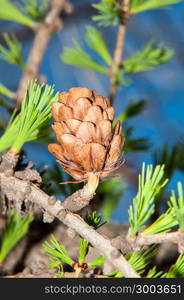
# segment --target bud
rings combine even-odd
[[[118,120],[113,128],[114,109],[110,104],[109,99],[98,95],[96,92],[84,87],[76,87],[69,90],[70,91],[60,93],[59,97],[59,101],[52,104],[52,114],[56,122],[52,126],[59,144],[50,144],[48,147],[49,151],[55,156],[63,167],[65,171],[78,181],[87,181],[90,177],[91,173],[95,174],[100,178],[108,176],[113,171],[119,167],[121,163],[120,158],[121,156],[124,139],[121,135],[122,128]]]

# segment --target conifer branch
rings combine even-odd
[[[122,253],[127,253],[131,251],[136,251],[140,250],[140,248],[145,246],[149,246],[153,244],[160,244],[168,242],[175,244],[178,246],[178,250],[181,254],[182,253],[184,252],[184,233],[180,230],[176,230],[178,231],[169,232],[165,232],[154,234],[146,234],[140,233],[136,236],[132,236],[129,234],[115,237],[111,242],[113,246],[122,251]]]
[[[65,0],[52,0],[51,3],[50,9],[44,20],[43,24],[40,24],[37,29],[34,39],[33,44],[28,57],[26,64],[26,68],[20,81],[19,86],[17,92],[17,102],[19,105],[22,101],[24,96],[26,86],[28,81],[39,77],[39,67],[43,58],[46,49],[53,32],[56,30],[61,27],[61,20],[60,22],[59,16],[62,10],[65,6]]]
[[[64,205],[58,200],[54,197],[49,196],[36,185],[27,180],[21,180],[13,176],[13,171],[11,172],[11,166],[9,163],[9,171],[5,165],[0,170],[0,178],[1,194],[5,196],[9,201],[14,203],[16,207],[21,207],[21,203],[23,202],[35,204],[43,210],[46,214],[57,218],[67,226],[72,229],[78,232],[78,234],[90,242],[92,246],[100,250],[101,254],[105,256],[111,263],[123,273],[125,277],[131,278],[132,277],[136,278],[140,277],[137,273],[123,256],[116,248],[112,246],[109,239],[105,238],[96,231],[90,226],[78,215],[74,214],[69,211],[65,209]],[[16,166],[17,157],[15,157],[15,162],[13,162],[13,155],[12,157],[12,166]],[[2,165],[4,160],[6,159],[6,154],[2,159]]]
[[[180,230],[172,232],[166,232],[154,234],[150,234],[146,235],[147,234],[141,234],[141,233],[136,237],[135,238],[129,235],[128,234],[127,239],[130,243],[131,244],[132,242],[135,248],[139,247],[146,246],[153,244],[160,244],[166,242],[170,242],[179,246],[178,247],[179,252],[183,253],[184,251],[184,233]]]
[[[116,45],[114,53],[113,63],[112,61],[110,76],[111,80],[110,91],[109,97],[111,101],[111,104],[114,100],[117,88],[116,79],[116,74],[117,70],[121,63],[123,54],[124,47],[124,43],[126,31],[126,27],[129,16],[130,11],[129,10],[130,0],[123,0],[121,6],[122,16],[120,20],[120,24],[118,29]]]

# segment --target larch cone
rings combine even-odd
[[[96,91],[92,91],[88,88],[84,87],[75,87],[66,92],[59,93],[59,101],[52,104],[52,114],[55,122],[52,126],[55,133],[58,144],[49,144],[48,149],[57,159],[67,173],[69,173],[72,177],[78,181],[88,181],[90,174],[96,174],[100,179],[107,176],[121,165],[121,159],[122,149],[124,142],[124,138],[121,134],[122,128],[118,120],[113,128],[112,124],[114,116],[114,109],[110,104],[109,99],[98,95]]]

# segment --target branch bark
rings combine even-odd
[[[86,223],[85,223],[81,217],[66,210],[60,201],[54,198],[49,196],[36,186],[28,181],[24,181],[19,179],[12,176],[8,177],[1,173],[0,175],[1,187],[1,193],[5,194],[9,201],[15,201],[20,202],[20,190],[23,197],[21,198],[25,201],[29,201],[37,205],[42,209],[54,217],[58,218],[62,222],[69,227],[78,232],[78,234],[85,238],[87,240],[95,247],[117,268],[128,278],[134,277],[136,278],[140,277],[122,255],[116,248],[112,246],[110,240],[105,238],[102,236]]]
[[[116,73],[122,61],[123,52],[124,48],[124,43],[126,32],[126,27],[129,16],[130,11],[129,8],[130,0],[123,0],[121,5],[121,9],[122,13],[121,12],[122,17],[120,19],[120,24],[118,29],[116,45],[115,49],[114,54],[113,60],[111,68],[110,77],[111,82],[109,96],[111,103],[113,103],[116,93],[117,89],[116,78]]]
[[[26,65],[26,69],[23,74],[21,79],[19,85],[17,92],[17,103],[19,104],[21,103],[23,99],[26,86],[28,81],[32,79],[40,77],[39,76],[39,68],[43,58],[46,49],[50,39],[51,39],[52,33],[60,27],[61,27],[61,22],[59,18],[59,16],[61,12],[65,5],[66,0],[52,0],[51,2],[50,9],[47,15],[46,16],[43,24],[38,25],[34,39],[32,47],[30,51]]]
[[[181,254],[182,253],[184,252],[184,232],[180,230],[176,231],[167,233],[163,232],[164,233],[150,234],[143,234],[139,233],[137,236],[133,237],[128,234],[122,236],[118,236],[111,241],[112,245],[118,249],[122,251],[122,253],[126,253],[132,251],[138,251],[141,247],[148,246],[154,244],[160,244],[166,242],[170,242],[177,245],[178,246],[178,250]]]
[[[70,212],[66,210],[63,204],[58,200],[54,197],[49,196],[38,187],[34,184],[28,181],[21,180],[13,176],[8,176],[4,173],[0,173],[0,178],[1,194],[7,198],[11,202],[15,202],[15,207],[21,207],[21,201],[25,203],[30,202],[37,205],[44,211],[48,214],[59,219],[62,222],[70,228],[78,232],[78,234],[86,239],[95,247],[117,268],[127,277],[129,278],[133,277],[138,278],[140,277],[126,260],[120,252],[116,248],[112,246],[110,240],[102,236],[86,223],[84,221],[80,216]]]
[[[179,230],[178,231],[166,233],[148,234],[149,235],[143,234],[139,234],[136,239],[135,241],[136,245],[140,247],[143,246],[147,246],[153,244],[159,244],[165,242],[170,242],[175,244],[178,246],[178,250],[181,254],[182,253],[184,252],[184,232],[183,232]],[[130,237],[129,240],[130,242]]]
[[[96,189],[97,189],[99,181],[99,177],[97,175],[93,174],[92,173],[89,177],[87,184],[81,189],[78,190],[70,196],[66,198],[63,204],[65,208],[72,212],[76,212],[87,206],[90,202],[90,200],[94,197]]]

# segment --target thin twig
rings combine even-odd
[[[116,74],[117,70],[122,62],[122,59],[124,47],[124,43],[126,31],[126,27],[129,15],[129,8],[130,0],[123,0],[121,6],[122,17],[120,19],[120,24],[118,29],[116,45],[114,53],[114,56],[111,68],[110,74],[110,78],[111,82],[110,89],[109,97],[111,101],[111,103],[113,102],[116,94],[117,88],[116,78]]]
[[[26,86],[28,81],[35,78],[39,78],[39,68],[43,58],[46,49],[50,39],[51,39],[52,33],[60,27],[61,27],[61,22],[59,18],[59,16],[62,10],[65,6],[65,1],[67,0],[52,0],[50,5],[50,9],[44,20],[43,24],[39,24],[37,28],[32,47],[29,54],[26,64],[26,68],[19,83],[19,86],[17,92],[17,103],[19,104],[22,102]]]

